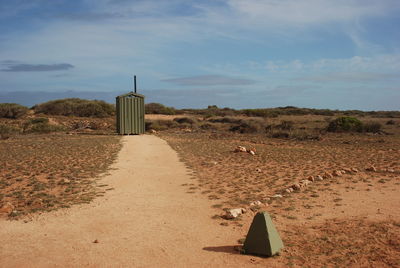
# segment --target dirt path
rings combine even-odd
[[[221,226],[209,216],[213,214],[209,201],[199,194],[187,194],[182,184],[193,182],[188,171],[178,159],[177,154],[162,140],[154,136],[124,136],[124,146],[110,175],[104,177],[103,181],[115,189],[91,203],[38,216],[31,222],[0,220],[0,267],[65,267],[69,266],[106,267],[110,266],[143,267],[222,267],[228,264],[230,267],[257,266],[262,264],[254,257],[235,254],[231,248],[236,243],[237,235],[232,234],[232,228]],[[99,243],[92,243],[97,239]]]

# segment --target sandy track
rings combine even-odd
[[[238,235],[232,235],[231,228],[221,226],[210,218],[212,214],[209,201],[200,195],[186,193],[182,184],[193,182],[187,170],[179,160],[176,153],[162,140],[154,136],[124,136],[124,145],[110,175],[104,177],[103,181],[115,189],[90,204],[75,207],[41,215],[29,222],[0,220],[0,267],[64,267],[68,266],[107,267],[113,266],[146,267],[221,267],[227,265],[231,267],[241,267],[251,264],[254,268],[258,263],[253,257],[234,254],[232,250]],[[92,243],[97,239],[100,243]]]

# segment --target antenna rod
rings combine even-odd
[[[136,80],[136,75],[134,75],[134,93],[138,92],[137,91]]]

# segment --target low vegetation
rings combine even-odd
[[[115,114],[115,109],[114,105],[98,100],[87,100],[76,98],[70,98],[68,99],[63,99],[55,100],[40,104],[34,106],[35,113],[41,113],[49,115],[77,116],[80,117],[97,117],[101,118],[111,116]]]
[[[16,119],[26,115],[29,109],[26,107],[18,104],[12,103],[0,103],[0,118],[7,118]]]

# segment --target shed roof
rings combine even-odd
[[[146,97],[144,95],[132,92],[127,93],[122,95],[117,96],[117,98],[130,97],[137,97],[142,98]]]

